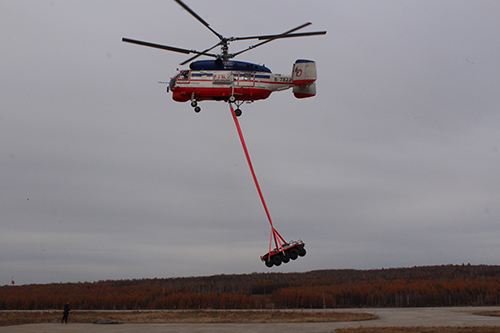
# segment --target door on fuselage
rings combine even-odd
[[[255,84],[255,73],[251,72],[246,72],[248,73],[243,73],[235,74],[234,73],[235,77],[236,86],[243,87],[253,87]]]

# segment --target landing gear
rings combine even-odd
[[[233,102],[236,106],[236,109],[234,109],[235,114],[238,118],[239,117],[242,115],[242,110],[241,112],[240,106],[245,102],[243,101],[236,101],[236,97],[233,95],[231,95],[228,100],[229,104],[233,104]]]
[[[195,112],[198,113],[201,111],[201,107],[199,107],[197,102],[194,98],[194,95],[191,101],[191,105],[194,109]]]
[[[302,257],[306,255],[305,244],[301,240],[297,241],[290,241],[289,243],[283,244],[280,248],[276,248],[267,253],[260,258],[265,264],[269,268],[273,266],[279,266],[283,263],[285,264],[292,260],[296,260],[299,256]]]
[[[193,107],[195,112],[198,113],[202,110],[201,109],[198,105],[197,100],[196,101],[195,96],[193,92],[191,95],[191,107]]]

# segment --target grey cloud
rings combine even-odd
[[[2,51],[0,85],[0,284],[14,276],[19,283],[249,272],[266,270],[258,258],[268,247],[268,227],[225,104],[205,102],[201,114],[195,115],[187,104],[173,102],[161,84],[173,74],[183,56],[121,43],[123,36],[200,50],[216,42],[208,31],[170,1],[84,1],[25,1],[3,1],[0,13],[0,35]],[[278,268],[282,271],[300,271],[325,268],[363,268],[469,262],[498,264],[500,224],[500,138],[498,113],[500,85],[499,3],[495,1],[312,1],[306,6],[297,1],[239,3],[223,0],[214,3],[192,0],[188,2],[219,31],[232,36],[280,32],[310,20],[315,30],[328,29],[325,37],[278,41],[247,54],[241,59],[265,64],[278,73],[289,73],[295,58],[316,59],[319,70],[317,98],[297,101],[289,91],[275,94],[265,101],[245,106],[241,123],[275,223],[286,238],[304,238],[310,254],[304,259]]]

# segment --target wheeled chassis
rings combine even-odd
[[[287,263],[291,260],[295,260],[299,257],[305,256],[306,252],[305,248],[305,243],[301,240],[292,241],[283,243],[281,247],[277,247],[260,257],[267,267],[279,266],[283,263]]]

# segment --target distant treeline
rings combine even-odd
[[[0,310],[11,309],[50,309],[61,308],[64,303],[69,301],[74,309],[248,309],[275,308],[329,308],[352,307],[389,307],[495,305],[500,305],[500,266],[447,265],[422,267],[368,270],[324,270],[301,273],[259,273],[236,275],[220,275],[205,277],[142,279],[72,283],[61,283],[0,287]]]

